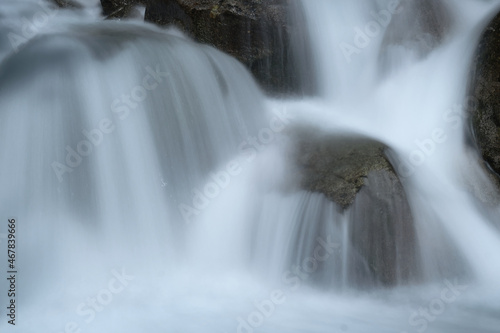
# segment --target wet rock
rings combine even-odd
[[[497,177],[500,177],[500,14],[498,14],[490,23],[483,33],[481,37],[472,68],[471,93],[476,99],[475,105],[470,105],[469,110],[472,136],[488,168],[495,173]]]
[[[299,163],[302,174],[302,186],[308,190],[322,193],[342,207],[347,208],[353,203],[357,194],[364,185],[370,171],[381,171],[394,174],[394,170],[384,154],[385,145],[370,139],[360,138],[344,138],[329,137],[322,139],[317,138],[299,141]]]
[[[301,187],[309,191],[322,193],[348,213],[350,242],[349,275],[350,282],[358,286],[368,286],[377,285],[390,286],[415,280],[419,275],[419,262],[417,254],[417,241],[413,218],[403,185],[385,153],[389,147],[377,141],[362,137],[346,137],[324,136],[305,132],[300,135],[296,143],[297,150],[296,154]]]
[[[145,16],[145,20],[162,26],[164,25],[173,24],[177,26],[183,30],[188,33],[192,30],[193,26],[192,20],[186,13],[184,8],[176,1],[170,1],[153,1],[149,2],[146,8]]]
[[[352,278],[360,285],[367,285],[375,281],[385,286],[389,286],[416,280],[420,271],[418,261],[417,241],[412,214],[403,186],[395,173],[388,170],[384,169],[369,172],[362,188],[357,195],[352,207],[349,218],[351,226],[350,235],[353,251],[360,260],[357,264],[352,260],[350,267]]]
[[[107,18],[111,19],[115,18],[116,19],[125,18],[136,15],[134,10],[135,6],[140,5],[146,5],[147,0],[101,0],[101,6],[103,11],[103,15]]]

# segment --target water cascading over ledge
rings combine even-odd
[[[470,193],[464,179],[476,184],[483,171],[469,162],[460,125],[462,114],[449,106],[462,101],[472,48],[486,17],[499,8],[491,3],[468,0],[444,7],[455,22],[427,52],[396,46],[389,62],[382,61],[385,35],[391,29],[405,29],[404,24],[382,26],[365,47],[347,57],[342,42],[355,45],[356,27],[364,28],[376,15],[397,10],[387,1],[303,1],[316,73],[310,73],[320,93],[314,98],[272,100],[264,96],[247,70],[232,57],[182,37],[181,33],[137,22],[103,22],[80,11],[60,12],[51,27],[37,35],[16,52],[1,42],[0,74],[0,159],[11,162],[0,167],[1,216],[17,215],[19,241],[19,332],[59,332],[80,330],[91,332],[242,332],[289,333],[346,331],[355,332],[491,332],[497,330],[499,264],[491,255],[500,251],[499,232],[491,227],[499,212],[482,213],[483,205]],[[27,15],[24,7],[16,16]]]
[[[144,20],[161,26],[175,26],[198,42],[213,46],[233,56],[240,61],[248,68],[265,91],[270,94],[291,95],[313,94],[315,90],[314,80],[310,74],[312,69],[310,44],[307,37],[307,26],[301,1],[267,0],[263,1],[257,0],[242,1],[226,0],[206,0],[202,1],[182,0],[153,0],[149,1],[135,0],[101,0],[103,15],[110,19],[123,18],[132,15],[134,6],[145,6]]]
[[[17,211],[27,233],[38,231],[43,237],[30,240],[31,248],[26,254],[26,262],[54,263],[53,257],[40,251],[46,241],[63,253],[66,244],[80,244],[85,249],[87,240],[67,233],[61,242],[60,235],[49,230],[81,228],[98,244],[97,249],[121,260],[149,252],[172,258],[183,246],[184,223],[177,205],[191,202],[194,188],[204,181],[210,171],[225,163],[238,149],[238,145],[249,135],[264,125],[267,116],[262,96],[251,77],[237,61],[211,48],[198,46],[182,38],[132,24],[104,23],[95,27],[77,25],[53,34],[39,36],[2,61],[0,69],[0,101],[2,134],[7,140],[2,142],[1,157],[12,161],[2,169],[2,183],[10,190],[2,192],[3,213],[10,209]],[[137,243],[133,250],[125,244]]]

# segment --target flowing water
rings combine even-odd
[[[393,1],[338,1],[316,0],[300,4],[307,19],[318,90],[317,96],[279,100],[265,97],[242,64],[216,50],[193,42],[174,29],[162,30],[138,21],[101,22],[97,1],[80,10],[57,11],[29,1],[0,2],[0,197],[2,272],[7,277],[7,218],[16,218],[16,326],[10,325],[6,316],[8,279],[1,277],[1,332],[274,332],[498,332],[500,328],[500,259],[499,208],[481,201],[480,194],[496,192],[477,162],[477,154],[468,146],[465,132],[468,72],[480,33],[499,8],[494,1],[464,0],[459,3],[446,2],[447,30],[439,41],[423,29],[410,30],[408,23],[419,7],[406,2],[392,7]],[[364,134],[384,142],[394,150],[393,164],[403,180],[417,229],[420,280],[390,288],[357,288],[348,272],[350,245],[348,239],[351,211],[341,212],[325,197],[296,189],[289,154],[288,134],[297,126],[306,124],[324,132]],[[306,262],[312,253],[323,253],[325,264],[297,267],[297,263]]]

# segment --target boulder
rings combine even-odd
[[[472,137],[489,169],[495,173],[497,177],[500,177],[500,14],[498,14],[490,23],[483,33],[473,62],[470,87],[470,94],[476,98],[474,105],[469,105],[469,112]]]
[[[298,143],[299,164],[302,175],[301,185],[309,191],[322,193],[343,208],[349,207],[354,201],[357,194],[364,185],[370,171],[378,171],[395,174],[391,165],[385,156],[384,151],[387,147],[381,143],[370,139],[355,137],[327,137],[323,138],[301,139]]]
[[[386,155],[388,147],[373,139],[362,137],[342,137],[313,134],[309,133],[302,133],[296,143],[296,155],[301,187],[306,190],[321,193],[335,203],[348,214],[350,247],[348,262],[349,268],[348,275],[351,284],[358,286],[371,286],[375,285],[390,286],[418,279],[420,269],[415,228],[411,210],[403,185]]]

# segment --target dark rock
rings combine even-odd
[[[351,284],[359,286],[372,286],[376,280],[376,285],[390,286],[419,279],[419,265],[416,234],[411,209],[401,182],[385,153],[388,148],[384,144],[368,138],[358,137],[345,137],[325,136],[305,132],[299,135],[296,154],[302,189],[321,193],[339,205],[341,209],[348,210],[350,246],[349,270],[348,274]]]
[[[63,8],[72,8],[81,9],[82,7],[79,3],[69,0],[52,0],[52,2],[56,4],[58,7]]]
[[[133,10],[136,5],[146,5],[147,0],[101,0],[101,6],[103,10],[103,14],[106,18],[110,18],[110,19],[114,18],[119,19],[128,17],[134,14],[134,10]]]
[[[176,1],[169,0],[171,1],[153,1],[148,4],[146,8],[145,16],[145,20],[160,25],[164,25],[173,24],[177,26],[186,32],[192,31],[193,23],[190,17],[186,13],[184,8]]]
[[[498,14],[490,23],[483,33],[478,48],[472,67],[471,93],[476,99],[475,105],[469,105],[469,110],[471,125],[472,135],[479,150],[487,165],[496,175],[500,177],[500,14]]]

